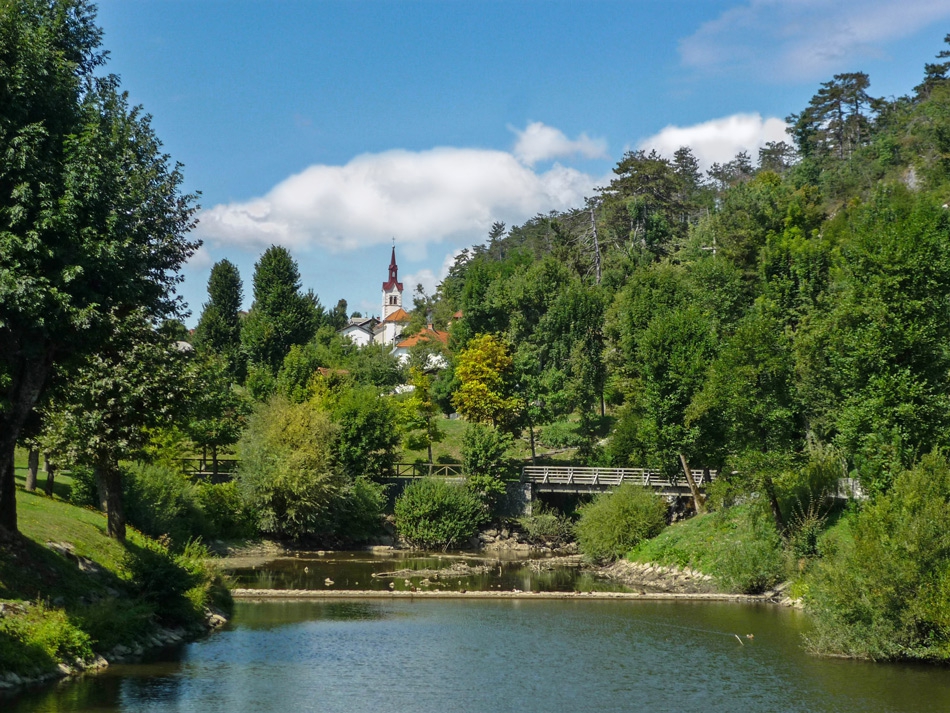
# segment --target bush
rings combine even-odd
[[[242,456],[237,475],[244,500],[258,513],[258,524],[261,531],[283,537],[298,538],[309,535],[328,534],[331,530],[331,510],[345,483],[334,462],[333,453],[337,430],[325,413],[318,411],[307,403],[292,404],[276,396],[258,407],[250,419],[240,443]]]
[[[487,521],[487,514],[480,501],[465,488],[445,481],[432,478],[424,478],[410,484],[397,499],[395,505],[395,522],[398,533],[414,546],[427,549],[439,548],[445,550],[464,542],[476,533],[480,525]]]
[[[576,448],[585,444],[586,440],[584,436],[578,432],[577,424],[569,421],[555,422],[543,427],[538,436],[538,441],[549,447],[556,448]]]
[[[94,473],[92,469],[85,466],[75,465],[70,470],[70,475],[72,479],[72,484],[70,489],[69,498],[70,502],[81,507],[98,507],[98,499]]]
[[[511,436],[491,426],[475,423],[470,423],[463,434],[461,452],[464,471],[470,475],[483,475],[492,474],[503,459],[512,442]]]
[[[154,606],[164,624],[189,626],[199,624],[203,619],[205,607],[227,608],[230,604],[230,596],[214,569],[209,564],[210,552],[198,542],[189,542],[180,555],[173,555],[169,550],[167,540],[143,539],[140,544],[127,543],[128,549],[124,564],[131,588],[142,600]]]
[[[196,497],[195,488],[180,471],[163,465],[133,464],[123,474],[123,488],[125,492],[127,521],[150,537],[168,536],[175,547],[182,547],[191,539],[208,534],[205,522]]]
[[[579,550],[593,560],[611,560],[622,556],[643,540],[656,536],[665,527],[668,507],[664,500],[647,488],[626,483],[613,492],[599,495],[590,503],[580,508],[580,518],[576,527]]]
[[[717,515],[715,540],[712,544],[713,550],[713,570],[720,587],[726,591],[754,594],[763,592],[781,580],[785,573],[785,557],[782,540],[775,526],[773,517],[764,503],[756,502],[745,506],[732,508]]]
[[[517,522],[524,531],[527,540],[532,544],[545,545],[558,545],[566,543],[572,539],[574,532],[573,525],[568,517],[552,509],[548,509],[539,503],[532,515],[518,518]]]
[[[233,481],[218,484],[200,483],[196,486],[195,494],[196,500],[202,511],[210,531],[214,536],[226,538],[238,538],[251,537],[256,534],[257,514],[245,502],[237,483]]]
[[[382,514],[387,501],[385,492],[387,486],[375,483],[367,478],[357,478],[344,488],[334,507],[334,519],[333,528],[336,535],[350,542],[366,542],[382,533]]]
[[[818,653],[875,659],[925,659],[945,661],[950,658],[950,468],[944,455],[930,454],[912,470],[897,475],[892,490],[845,521],[846,535],[822,539],[818,548],[825,557],[812,569],[807,581],[806,607],[814,614],[815,630],[807,639],[809,646]]]
[[[89,636],[71,622],[63,610],[51,608],[41,602],[15,605],[0,617],[0,671],[11,671],[19,674],[30,675],[51,669],[61,662],[70,664],[77,658],[85,660],[91,658],[93,654]]]

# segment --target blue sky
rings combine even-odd
[[[249,307],[254,260],[273,242],[287,246],[299,262],[304,288],[312,288],[328,308],[344,297],[351,309],[376,314],[394,237],[403,281],[433,289],[458,250],[483,240],[493,220],[517,224],[537,213],[580,205],[628,149],[655,147],[666,154],[688,143],[706,165],[783,137],[782,118],[803,108],[822,82],[841,72],[866,71],[875,96],[909,93],[950,32],[950,4],[945,0],[707,0],[462,2],[198,0],[102,0],[98,8],[110,64],[134,102],[143,105],[172,158],[184,164],[185,190],[202,192],[198,235],[205,243],[186,268],[181,292],[198,320],[211,264],[226,257],[240,267]]]

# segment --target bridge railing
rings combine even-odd
[[[406,478],[437,477],[461,477],[464,475],[462,465],[458,464],[422,463],[396,463],[393,467],[393,477]]]
[[[536,484],[592,486],[603,486],[612,487],[627,483],[650,487],[677,487],[686,485],[686,478],[671,478],[657,470],[638,468],[611,468],[556,466],[524,466],[522,473],[522,481]],[[691,473],[697,485],[704,486],[716,478],[718,472],[692,469]]]

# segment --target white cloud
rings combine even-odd
[[[763,119],[758,113],[748,114],[737,114],[686,127],[668,126],[658,133],[639,142],[638,147],[646,150],[653,149],[670,158],[680,146],[690,146],[704,171],[716,162],[723,163],[731,160],[739,151],[746,150],[756,163],[759,148],[769,141],[788,141],[785,122],[774,117]]]
[[[509,127],[518,137],[513,150],[516,157],[527,165],[532,166],[539,162],[578,154],[588,158],[606,158],[606,142],[602,139],[593,139],[583,133],[575,140],[570,140],[564,133],[557,129],[539,122],[529,123],[524,131]]]
[[[321,247],[337,253],[388,242],[394,237],[402,245],[423,253],[426,245],[448,241],[460,244],[483,240],[494,220],[517,224],[537,213],[574,207],[590,194],[597,180],[585,173],[557,164],[545,172],[535,172],[508,152],[444,147],[418,152],[396,150],[357,156],[344,166],[315,165],[280,182],[264,196],[238,203],[220,204],[201,212],[198,234],[213,244],[260,248],[274,243],[293,248]]]
[[[859,70],[857,63],[864,59],[883,56],[888,42],[908,37],[929,25],[950,18],[950,4],[945,0],[839,0],[748,0],[742,4],[729,9],[680,42],[680,54],[684,64],[701,69],[739,69],[756,72],[764,78],[798,81],[826,78],[834,72]]]

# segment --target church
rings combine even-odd
[[[383,344],[391,346],[394,353],[400,361],[408,360],[409,348],[422,341],[431,341],[447,345],[449,333],[434,329],[430,323],[420,333],[404,339],[403,334],[410,320],[410,316],[403,306],[404,285],[398,278],[398,266],[396,261],[395,246],[393,246],[388,272],[388,279],[382,283],[381,318],[351,318],[343,329],[338,333],[349,338],[360,347],[369,344]]]

